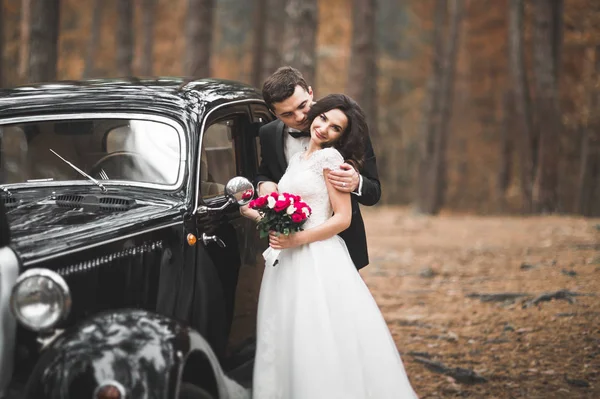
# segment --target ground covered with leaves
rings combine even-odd
[[[382,310],[395,339],[409,377],[420,398],[600,398],[600,220],[561,216],[519,217],[455,215],[450,214],[433,217],[413,215],[408,208],[379,207],[364,209],[371,262],[361,273]]]

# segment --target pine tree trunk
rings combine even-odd
[[[285,64],[292,66],[300,70],[308,84],[314,87],[316,72],[316,37],[318,26],[318,5],[317,0],[288,0],[285,8],[284,29],[284,48],[283,59]]]
[[[3,5],[1,1],[0,4],[0,87],[4,87],[4,73],[3,68],[4,48],[4,18]]]
[[[376,26],[377,0],[353,0],[351,52],[347,87],[346,92],[358,102],[364,111],[368,122],[371,138],[375,149],[381,150],[381,139],[378,135],[377,123],[378,119],[377,94],[377,57]]]
[[[552,39],[556,34],[553,30],[553,7],[557,4],[552,0],[535,0],[535,13],[533,34],[534,38],[534,50],[533,55],[536,90],[536,111],[538,116],[540,133],[538,148],[538,161],[533,193],[534,208],[537,212],[548,213],[556,212],[558,208],[558,161],[560,154],[559,140],[562,132],[562,124],[558,100],[558,92],[555,66],[558,62],[554,58],[555,53]]]
[[[29,52],[31,13],[31,0],[22,0],[21,7],[20,35],[19,46],[19,61],[18,74],[20,79],[24,81],[27,79],[29,66]]]
[[[430,213],[434,214],[438,214],[444,203],[447,184],[446,162],[447,144],[450,131],[455,80],[455,72],[457,60],[459,38],[464,9],[464,0],[455,0],[450,3],[450,23],[448,39],[444,54],[444,68],[442,78],[440,117],[436,130],[436,142],[433,160],[434,173],[431,185],[433,194],[431,198],[433,202]]]
[[[30,13],[30,33],[28,82],[35,82],[54,81],[57,77],[58,38],[59,30],[60,0],[46,0],[44,1],[32,1]]]
[[[590,217],[596,217],[600,216],[600,107],[600,87],[592,84],[593,89],[591,90],[588,102],[590,118],[587,125],[583,127],[582,132],[581,160],[578,184],[577,209],[578,213]],[[596,46],[594,54],[587,54],[586,59],[594,59],[594,71],[590,81],[600,82],[600,46]]]
[[[144,76],[149,76],[153,75],[153,58],[154,36],[155,12],[156,0],[143,0],[141,12],[142,12],[142,52],[140,62],[140,74]]]
[[[593,191],[589,183],[591,179],[592,165],[590,154],[590,130],[584,127],[582,130],[580,168],[578,183],[577,212],[588,217],[590,212],[589,206],[590,204],[590,198]]]
[[[561,62],[563,42],[563,22],[564,4],[564,0],[552,0],[552,53],[554,64],[554,68],[556,80],[558,83],[560,76]]]
[[[251,77],[251,83],[253,86],[258,88],[262,86],[263,80],[265,58],[266,36],[267,12],[268,0],[254,0],[253,38],[252,64]]]
[[[421,127],[421,135],[422,141],[420,152],[418,171],[416,207],[420,213],[429,213],[430,206],[428,204],[432,194],[430,188],[431,173],[432,171],[431,164],[434,152],[434,148],[436,128],[435,118],[439,116],[441,83],[444,42],[444,28],[447,11],[446,0],[437,0],[435,8],[434,21],[432,71],[426,87],[426,96],[423,103],[423,115]]]
[[[266,10],[267,9],[265,25],[265,42],[263,66],[260,87],[262,86],[262,82],[279,67],[283,64],[283,44],[281,39],[285,32],[285,23],[281,20],[281,16],[285,14],[285,8],[286,0],[267,0]],[[313,84],[314,82],[308,83]]]
[[[534,158],[534,151],[538,151],[533,146],[534,137],[530,95],[529,94],[529,85],[526,73],[524,55],[524,28],[523,24],[524,10],[523,0],[511,0],[509,11],[509,62],[514,94],[515,128],[517,132],[517,143],[520,161],[520,177],[523,202],[523,211],[527,213],[532,212],[532,190],[535,167]]]
[[[209,77],[211,73],[210,63],[211,59],[212,38],[214,18],[213,14],[214,4],[214,0],[188,0],[188,7],[186,19],[186,46],[184,66],[185,72],[189,77],[202,78]]]
[[[134,43],[133,42],[133,5],[131,0],[119,0],[117,4],[117,13],[118,17],[116,37],[117,43],[116,63],[118,75],[128,77],[133,75],[132,67]]]
[[[92,25],[88,44],[83,75],[86,79],[95,75],[95,59],[100,37],[102,17],[102,13],[104,2],[103,0],[95,0],[92,11]]]
[[[506,210],[506,193],[510,183],[511,177],[511,170],[513,146],[512,138],[514,109],[513,102],[513,96],[511,91],[507,90],[504,95],[503,102],[503,122],[501,128],[501,142],[500,165],[497,182],[496,199],[498,207],[498,211],[503,212]]]
[[[433,97],[428,114],[430,120],[425,137],[424,151],[425,157],[421,159],[420,172],[420,198],[417,205],[420,212],[428,214],[438,214],[443,205],[446,188],[446,151],[451,119],[454,89],[455,71],[457,59],[459,37],[464,7],[464,0],[454,0],[449,3],[442,1],[436,2],[436,24],[442,19],[446,9],[450,4],[449,23],[449,30],[444,45],[443,41],[446,36],[442,28],[443,22],[436,28],[436,35],[434,43],[434,61],[433,72],[434,76],[429,87],[430,93]],[[436,86],[439,91],[435,94]]]

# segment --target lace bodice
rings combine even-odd
[[[289,161],[286,171],[279,183],[279,192],[286,192],[298,195],[311,207],[312,213],[310,217],[304,225],[304,229],[314,227],[324,222],[332,216],[333,210],[329,198],[327,188],[324,177],[323,169],[337,169],[344,161],[340,153],[335,148],[325,148],[314,152],[307,158],[305,158],[305,152],[299,152],[293,155]]]

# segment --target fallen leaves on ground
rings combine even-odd
[[[410,379],[420,398],[441,398],[462,397],[487,398],[600,398],[600,241],[599,220],[564,216],[517,217],[496,216],[444,215],[434,217],[414,215],[408,208],[392,207],[364,208],[371,263],[361,273],[377,301],[392,332]]]

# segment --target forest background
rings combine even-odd
[[[562,213],[600,217],[600,2],[589,0],[136,0],[3,0],[1,10],[0,82],[6,87],[45,81],[137,76],[179,76],[224,78],[246,82],[260,88],[264,77],[285,63],[300,69],[314,89],[316,99],[333,92],[345,92],[360,101],[368,116],[382,183],[384,204],[410,204],[418,213],[437,214],[442,211],[515,214]]]

